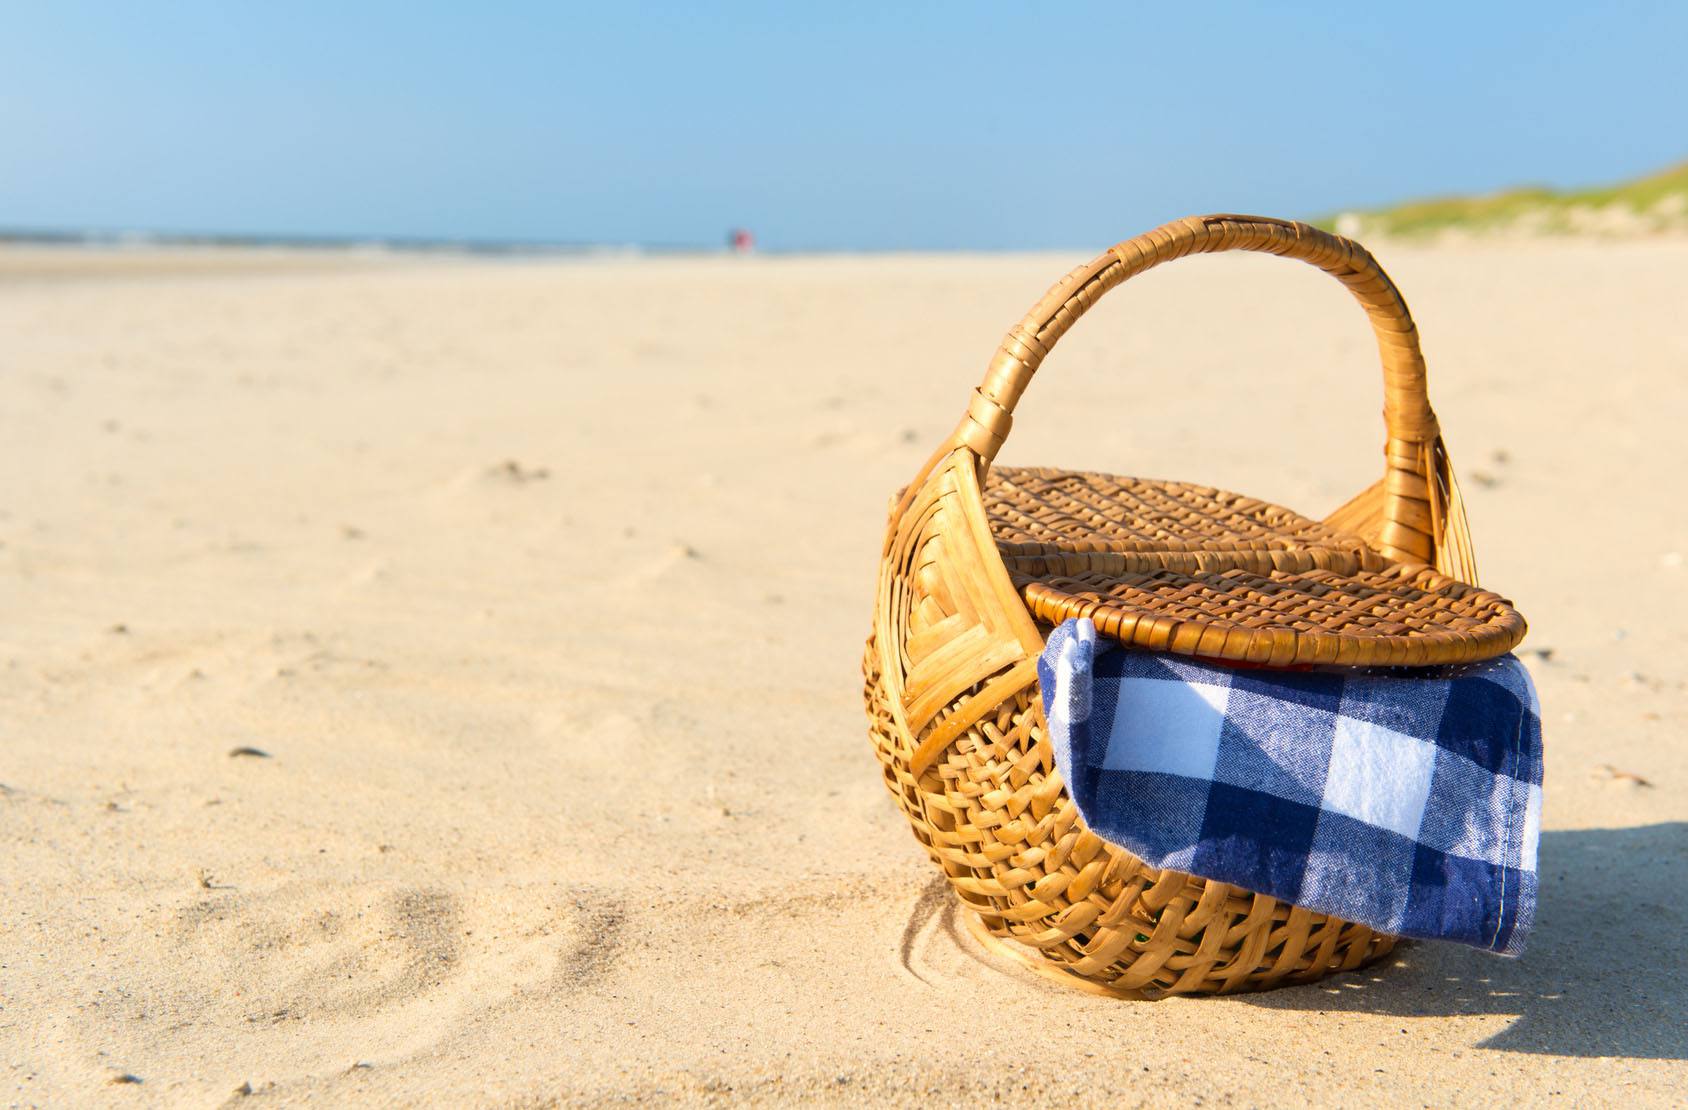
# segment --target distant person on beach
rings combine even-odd
[[[753,234],[749,230],[742,228],[733,228],[728,235],[728,246],[735,254],[749,254],[755,249],[755,242]]]

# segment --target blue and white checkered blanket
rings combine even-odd
[[[1542,775],[1541,710],[1522,662],[1512,655],[1460,667],[1404,671],[1273,671],[1238,669],[1123,648],[1098,636],[1091,621],[1077,618],[1055,629],[1038,664],[1055,760],[1087,825],[1152,865],[1219,880],[1397,935],[1457,941],[1511,956],[1521,951],[1534,916]]]

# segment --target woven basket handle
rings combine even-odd
[[[1376,337],[1384,371],[1387,472],[1381,483],[1340,512],[1349,514],[1351,524],[1370,513],[1369,536],[1385,555],[1412,562],[1435,563],[1449,531],[1449,500],[1458,500],[1426,389],[1426,370],[1411,313],[1391,280],[1361,245],[1301,223],[1244,215],[1213,215],[1177,220],[1118,245],[1059,281],[1004,338],[950,443],[975,452],[983,475],[1009,434],[1016,403],[1055,343],[1103,294],[1130,278],[1164,262],[1192,254],[1239,250],[1277,254],[1310,263],[1341,281],[1367,311]],[[1463,509],[1459,511],[1457,546],[1465,548]]]

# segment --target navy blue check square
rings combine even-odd
[[[1248,671],[1126,649],[1099,637],[1092,622],[1078,618],[1053,631],[1038,664],[1045,712],[1056,762],[1088,827],[1149,863],[1232,884],[1397,935],[1455,941],[1507,955],[1520,952],[1534,916],[1542,782],[1541,712],[1527,672],[1513,655],[1456,668],[1294,672]]]

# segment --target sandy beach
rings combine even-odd
[[[119,253],[0,248],[0,1103],[25,1106],[578,1105],[640,1101],[1104,1105],[1681,1105],[1688,1079],[1688,523],[1682,425],[1688,410],[1688,241],[1376,246],[1419,319],[1437,409],[1463,483],[1484,584],[1513,598],[1532,624],[1524,649],[1544,702],[1548,756],[1539,925],[1521,960],[1415,943],[1368,972],[1237,999],[1124,1002],[1062,989],[979,949],[882,786],[865,731],[858,672],[887,500],[954,424],[1003,331],[1086,251],[1046,254],[540,260]],[[1273,258],[1219,257],[1170,265],[1117,292],[1067,338],[1026,397],[1002,461],[1201,480],[1323,515],[1381,474],[1380,381],[1366,319],[1327,277]]]

